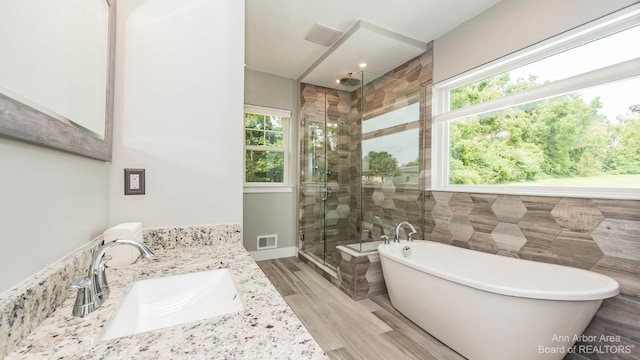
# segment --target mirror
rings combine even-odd
[[[49,147],[105,161],[111,161],[111,130],[113,114],[115,31],[116,5],[114,0],[1,0],[0,5],[0,46],[3,54],[0,58],[0,135]]]

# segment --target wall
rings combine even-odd
[[[295,174],[297,174],[296,153],[295,145],[297,140],[295,108],[296,84],[295,80],[247,69],[245,69],[244,90],[244,100],[246,104],[283,109],[292,111],[290,138],[291,150],[289,164],[289,181],[291,185],[278,189],[285,192],[270,192],[266,190],[257,190],[261,192],[249,192],[246,188],[243,197],[243,242],[246,249],[258,260],[286,256],[295,256],[296,250],[295,197]],[[278,234],[278,248],[253,252],[257,250],[257,236],[262,235],[271,235]]]
[[[491,194],[455,193],[431,191],[425,195],[425,233],[427,239],[484,252],[587,269],[610,276],[621,284],[621,295],[606,300],[585,332],[595,339],[590,345],[601,346],[621,346],[630,345],[631,353],[625,352],[623,358],[638,358],[640,349],[637,345],[640,321],[637,315],[640,311],[640,201]],[[634,1],[567,1],[544,4],[519,0],[512,0],[501,3],[437,40],[434,49],[434,77],[440,80],[575,26],[608,13]],[[571,359],[593,358],[594,353],[570,354]],[[427,127],[431,127],[431,117],[427,117]],[[603,341],[602,334],[613,336]],[[553,8],[559,11],[548,12]]]
[[[242,224],[242,138],[244,38],[244,2],[232,0],[170,1],[135,0],[120,2],[118,8],[114,138],[113,162],[110,174],[110,225],[128,221],[141,221],[145,227],[231,223]],[[123,168],[146,168],[146,195],[123,196]]]
[[[0,162],[2,169],[0,180],[0,241],[0,292],[7,290],[34,274],[57,261],[102,233],[107,226],[109,179],[108,175],[109,167],[107,163],[0,137]]]
[[[504,0],[434,41],[434,83],[441,81],[553,36],[637,2],[637,0],[558,0]]]

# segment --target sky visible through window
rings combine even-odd
[[[419,155],[419,129],[405,131],[365,140],[362,143],[362,156],[365,157],[370,151],[379,152],[386,151],[395,157],[399,166],[409,162],[416,161]],[[362,133],[365,134],[377,130],[408,123],[419,120],[419,103],[415,103],[405,107],[392,111],[364,121],[362,125]]]
[[[519,78],[527,79],[530,75],[535,75],[539,83],[556,81],[576,75],[640,57],[640,47],[637,40],[640,39],[640,25],[590,43],[509,71],[511,78],[514,82]],[[600,113],[606,116],[611,122],[615,122],[617,116],[628,114],[630,105],[640,104],[640,76],[620,83],[614,83],[583,90],[579,92],[585,102],[590,102],[595,98],[599,96],[603,106]]]

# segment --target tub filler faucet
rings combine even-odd
[[[412,236],[416,234],[417,232],[414,226],[408,222],[407,221],[403,221],[403,222],[398,223],[395,228],[395,233],[394,242],[398,242],[399,244],[399,232],[401,228],[403,225],[407,225],[410,227],[411,231],[408,235],[407,241],[413,241]]]
[[[84,276],[75,280],[70,284],[69,288],[78,290],[74,307],[72,312],[74,316],[83,317],[99,308],[108,297],[109,293],[109,289],[106,277],[106,263],[111,260],[111,256],[104,256],[107,249],[113,246],[122,245],[129,245],[134,247],[139,250],[140,256],[144,259],[150,258],[155,254],[145,245],[135,240],[119,239],[104,244],[96,250],[92,257],[87,276]]]

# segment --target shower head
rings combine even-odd
[[[348,77],[343,78],[339,80],[339,84],[341,85],[352,86],[356,86],[360,85],[361,81],[360,79],[352,77],[353,73],[349,72],[351,73],[348,73]]]

